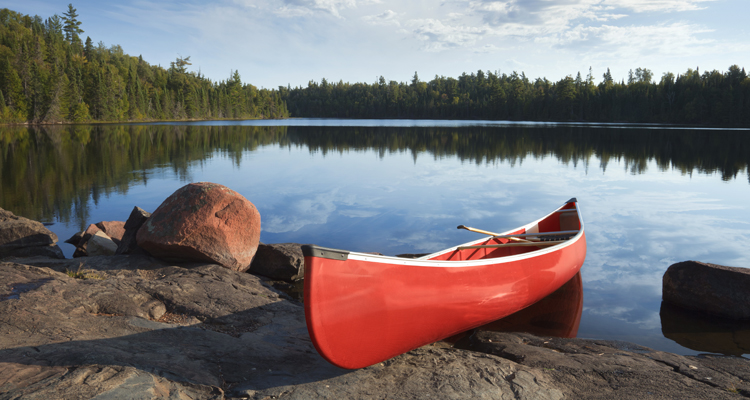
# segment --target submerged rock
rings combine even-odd
[[[136,238],[139,246],[154,256],[169,260],[188,260],[217,263],[235,271],[245,271],[249,268],[258,246],[260,234],[260,214],[254,205],[238,193],[224,186],[208,182],[190,183],[179,189],[165,200],[138,231]]]
[[[750,319],[750,269],[724,266],[693,261],[686,261],[671,265],[663,276],[663,300],[672,304],[689,309],[700,311],[727,318],[738,319]]]

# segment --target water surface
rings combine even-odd
[[[647,125],[504,123],[477,121],[282,120],[79,126],[28,128],[0,128],[0,207],[49,223],[61,241],[97,221],[126,219],[134,205],[152,212],[168,195],[189,182],[208,181],[223,184],[241,193],[257,206],[262,216],[261,242],[298,242],[357,251],[377,251],[388,255],[431,252],[475,239],[477,234],[455,228],[461,224],[491,231],[504,231],[541,217],[572,197],[577,197],[587,229],[588,253],[582,272],[584,299],[578,337],[626,340],[654,348],[684,354],[713,350],[691,349],[690,341],[669,339],[662,334],[661,283],[664,270],[675,261],[694,260],[733,266],[750,266],[750,174],[750,131],[739,129],[684,128]],[[61,245],[67,257],[72,256],[72,245]]]

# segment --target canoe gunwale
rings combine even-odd
[[[574,245],[584,237],[584,222],[579,208],[575,199],[571,199],[557,209],[530,223],[507,231],[497,236],[512,236],[512,233],[522,229],[526,231],[546,218],[562,211],[577,212],[580,227],[577,234],[564,242],[525,253],[499,257],[470,260],[431,260],[445,253],[455,251],[460,247],[473,246],[488,240],[488,238],[482,238],[432,253],[416,259],[412,259],[358,252],[327,248],[313,245],[302,245],[303,255],[318,257],[319,252],[346,253],[348,259],[379,263],[418,267],[469,267],[510,263],[562,250]],[[574,209],[562,209],[572,202],[576,204]]]

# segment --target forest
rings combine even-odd
[[[665,73],[656,84],[652,71],[647,68],[637,68],[629,73],[627,81],[615,82],[608,68],[600,84],[595,84],[593,70],[584,79],[579,72],[575,78],[570,75],[554,83],[542,77],[532,81],[523,73],[501,74],[479,70],[475,73],[461,75],[458,79],[436,75],[430,82],[421,81],[416,71],[410,83],[387,81],[381,76],[376,83],[331,83],[324,79],[319,83],[311,80],[305,88],[278,88],[292,115],[297,117],[360,118],[470,119],[542,121],[572,121],[685,124],[695,125],[750,126],[750,79],[744,69],[732,64],[725,73],[714,70],[701,73],[698,68],[688,70],[682,74]]]
[[[236,69],[225,81],[214,82],[199,73],[189,72],[190,57],[179,57],[167,68],[151,65],[139,57],[127,55],[119,45],[106,46],[102,41],[95,45],[90,37],[82,40],[82,22],[77,19],[77,10],[70,4],[63,16],[55,15],[46,19],[36,16],[23,15],[8,9],[0,9],[0,123],[34,123],[132,121],[207,119],[284,118],[289,114],[278,91],[261,89],[249,84],[243,84]]]
[[[179,57],[167,68],[151,65],[142,58],[125,54],[119,45],[93,44],[91,37],[81,40],[83,31],[76,10],[71,3],[65,13],[45,19],[0,9],[0,123],[67,123],[308,117],[327,118],[476,119],[498,120],[654,123],[750,127],[750,78],[743,67],[733,65],[725,72],[689,68],[682,74],[664,73],[658,80],[647,67],[629,71],[627,80],[615,81],[608,68],[598,85],[591,67],[584,79],[579,71],[554,83],[545,78],[529,79],[523,72],[510,74],[480,70],[457,78],[436,76],[428,82],[421,80],[416,72],[410,82],[387,81],[382,75],[375,83],[332,83],[324,78],[320,82],[310,81],[306,87],[279,86],[278,90],[260,89],[244,83],[236,70],[224,81],[215,82],[199,73],[188,71],[190,57]]]

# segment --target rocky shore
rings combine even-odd
[[[725,399],[750,397],[750,359],[709,355],[683,356],[654,350],[624,342],[543,337],[522,333],[473,332],[454,343],[438,342],[360,370],[342,370],[319,357],[308,336],[302,303],[275,289],[270,279],[252,272],[269,274],[271,264],[289,264],[280,269],[288,279],[298,279],[304,272],[292,244],[259,248],[250,271],[242,271],[212,262],[165,261],[146,254],[103,255],[61,259],[56,237],[38,222],[26,220],[0,209],[0,399],[241,399],[470,399]]]
[[[206,263],[174,265],[141,254],[65,260],[42,257],[5,259],[0,265],[0,394],[0,399],[37,398],[179,398],[210,399],[421,398],[554,399],[573,398],[596,399],[691,399],[725,399],[750,396],[750,361],[741,358],[714,356],[681,356],[619,342],[541,337],[526,334],[479,332],[452,345],[442,342],[423,347],[374,366],[352,371],[335,368],[318,355],[307,336],[302,305],[272,288],[265,278]]]

